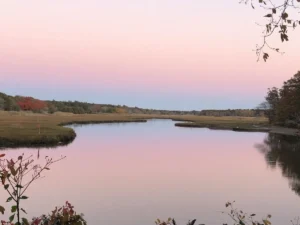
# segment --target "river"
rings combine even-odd
[[[235,206],[249,213],[256,213],[259,220],[268,214],[272,215],[271,221],[275,224],[289,224],[291,219],[300,215],[300,201],[299,197],[300,189],[299,179],[300,175],[300,158],[295,149],[289,154],[282,151],[282,146],[274,143],[278,143],[277,139],[265,133],[245,133],[193,128],[192,129],[175,127],[173,121],[167,120],[151,120],[146,123],[111,124],[72,126],[78,135],[74,142],[67,146],[53,149],[39,149],[39,161],[43,162],[45,156],[57,158],[63,155],[67,158],[53,165],[50,170],[44,173],[45,177],[35,182],[27,192],[28,200],[24,201],[24,207],[28,212],[28,218],[47,213],[68,201],[74,205],[77,212],[82,212],[89,225],[139,225],[144,224],[154,225],[154,221],[158,218],[163,219],[170,217],[175,218],[179,224],[185,224],[190,219],[197,219],[197,224],[218,225],[225,223],[231,224],[230,218],[221,212],[226,210],[225,205],[227,201],[236,201]],[[23,153],[27,155],[32,154],[37,157],[38,149],[8,149],[3,151],[7,157],[16,157]],[[3,202],[8,198],[3,189],[0,193],[1,204],[9,210],[9,206]]]

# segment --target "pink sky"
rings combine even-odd
[[[299,29],[289,35],[292,42],[278,46],[287,54],[283,56],[272,54],[268,63],[256,62],[256,56],[252,50],[260,40],[260,28],[256,26],[264,12],[259,10],[254,11],[249,7],[238,4],[239,0],[227,2],[223,1],[175,0],[152,0],[72,1],[68,0],[62,1],[52,0],[38,2],[30,0],[21,3],[15,0],[7,1],[0,0],[2,11],[0,15],[0,78],[1,90],[10,94],[33,95],[40,98],[49,99],[83,100],[85,101],[147,106],[144,99],[150,102],[148,107],[159,108],[162,104],[168,108],[186,108],[225,107],[224,99],[226,95],[226,108],[235,107],[254,107],[262,100],[268,87],[281,85],[284,80],[288,79],[299,70],[299,55],[300,43],[296,41]],[[200,100],[179,105],[174,103],[179,96],[192,97]],[[235,104],[230,101],[237,96],[242,99]],[[156,104],[159,98],[165,101]],[[140,98],[132,99],[138,93]],[[213,105],[206,102],[215,101]],[[58,88],[65,91],[54,91]],[[84,98],[79,92],[84,92]]]

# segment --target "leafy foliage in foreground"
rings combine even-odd
[[[51,165],[65,158],[65,156],[55,160],[46,156],[44,165],[36,164],[32,155],[27,157],[23,154],[16,159],[9,159],[11,160],[4,159],[5,154],[0,154],[0,174],[1,184],[8,195],[6,202],[15,202],[11,207],[10,214],[8,221],[1,220],[1,225],[74,225],[85,225],[86,223],[81,214],[77,215],[72,205],[66,201],[66,205],[58,209],[57,208],[50,214],[48,216],[44,215],[33,219],[30,224],[25,215],[27,214],[26,210],[21,207],[22,202],[28,198],[25,193],[31,185],[32,183],[41,178],[41,175],[44,171],[49,170]],[[5,208],[0,205],[0,213],[5,214]]]
[[[35,181],[41,177],[41,173],[46,170],[54,163],[64,159],[64,156],[56,160],[46,157],[46,161],[43,166],[34,163],[32,156],[26,157],[24,154],[20,156],[15,160],[11,159],[9,160],[3,159],[6,154],[0,154],[0,177],[2,186],[9,196],[6,202],[16,202],[11,208],[11,214],[7,220],[1,220],[1,225],[86,225],[87,223],[83,218],[83,214],[77,214],[74,209],[74,207],[67,201],[64,206],[57,208],[57,207],[49,214],[33,218],[30,223],[25,216],[21,217],[21,213],[27,214],[25,210],[21,206],[22,201],[28,199],[28,197],[24,195],[29,186]],[[226,213],[232,220],[234,225],[245,225],[249,224],[254,225],[271,225],[270,219],[271,215],[268,216],[260,221],[255,219],[256,214],[251,214],[249,215],[238,209],[234,208],[233,203],[229,202],[225,205],[228,210]],[[178,225],[174,219],[170,218],[166,221],[162,221],[158,219],[155,222],[156,225]],[[196,225],[196,219],[188,221],[187,225]],[[291,221],[293,225],[299,225],[299,219],[295,219],[294,221]],[[5,208],[0,205],[0,213],[5,214]],[[30,177],[29,180],[25,178]]]
[[[265,218],[260,221],[256,220],[255,218],[256,214],[250,214],[250,215],[246,213],[241,210],[234,208],[233,203],[229,202],[226,203],[226,208],[230,209],[229,210],[229,212],[227,212],[228,216],[234,221],[234,225],[244,225],[248,224],[257,225],[271,225],[270,219],[271,217],[271,215],[267,215],[266,218]]]
[[[228,210],[227,212],[222,212],[227,214],[232,220],[233,221],[233,225],[245,225],[249,224],[254,225],[271,225],[270,219],[272,215],[267,215],[265,219],[260,220],[256,220],[255,218],[256,214],[251,214],[249,215],[241,210],[234,208],[234,202],[227,202],[225,205]],[[166,221],[162,221],[158,218],[155,222],[156,225],[178,225],[175,220],[175,219],[170,218]],[[189,221],[188,221],[187,225],[199,225],[197,224],[196,223],[196,219],[193,220]],[[201,225],[205,225],[203,224],[198,224]],[[222,225],[226,225],[228,224],[224,224]]]
[[[57,225],[62,224],[79,225],[85,225],[87,224],[85,220],[83,219],[82,214],[78,215],[76,213],[74,210],[74,206],[72,206],[69,202],[65,202],[65,206],[58,208],[57,207],[53,210],[51,214],[47,215],[44,215],[38,218],[33,218],[33,220],[32,225]]]

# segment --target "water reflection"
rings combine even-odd
[[[262,144],[255,145],[259,151],[265,155],[265,159],[268,165],[272,168],[280,168],[284,177],[288,178],[290,188],[294,191],[300,196],[300,138],[298,137],[283,135],[273,134],[269,134],[264,140]]]
[[[290,220],[299,214],[300,209],[299,198],[287,187],[286,179],[281,176],[281,168],[267,169],[263,156],[253,147],[255,143],[260,143],[264,140],[266,133],[243,133],[228,131],[214,131],[206,129],[191,129],[174,127],[174,121],[166,121],[156,120],[137,124],[109,124],[76,126],[77,138],[68,146],[55,149],[39,149],[39,159],[42,163],[46,156],[56,159],[62,156],[67,156],[65,160],[56,164],[44,174],[46,178],[40,180],[28,190],[29,200],[23,203],[29,218],[49,212],[66,201],[70,202],[75,205],[76,211],[83,212],[88,224],[113,225],[127,225],[154,224],[154,220],[158,218],[164,219],[170,217],[175,217],[178,224],[185,224],[189,219],[198,218],[197,222],[212,225],[218,225],[232,222],[227,216],[219,213],[225,209],[224,202],[236,200],[238,208],[246,212],[252,212],[262,216],[273,214],[272,220],[273,224],[288,224]],[[15,158],[24,153],[36,156],[38,152],[36,149],[8,149],[2,152],[9,158]],[[0,190],[0,199],[7,199],[6,193]]]

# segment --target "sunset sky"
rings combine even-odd
[[[249,6],[239,4],[239,0],[226,1],[222,0],[207,1],[195,0],[88,0],[52,0],[34,1],[0,0],[0,91],[7,94],[31,96],[42,99],[73,100],[101,103],[106,103],[162,109],[198,110],[208,108],[251,108],[257,106],[263,100],[268,87],[279,86],[299,70],[300,46],[299,38],[300,29],[290,33],[291,42],[281,44],[277,32],[273,43],[287,53],[283,55],[272,53],[268,63],[256,62],[255,45],[261,41],[261,28],[254,23],[264,21],[260,19],[266,12],[260,9],[255,11]]]

